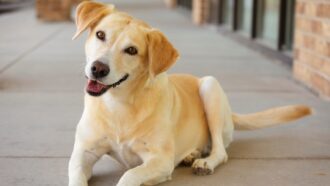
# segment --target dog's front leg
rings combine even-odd
[[[117,185],[118,186],[139,186],[143,184],[148,185],[154,185],[171,179],[171,175],[173,171],[174,167],[174,163],[173,158],[169,158],[169,156],[161,155],[153,155],[153,158],[148,159],[141,165],[129,170],[122,176]]]
[[[88,181],[90,178],[92,174],[92,170],[93,166],[97,161],[104,153],[102,150],[97,151],[95,150],[89,150],[80,145],[78,141],[75,142],[75,143],[73,152],[70,159],[69,166],[69,186],[86,186],[88,185]]]

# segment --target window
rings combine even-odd
[[[237,0],[237,30],[241,31],[246,34],[249,35],[251,35],[252,28],[253,10],[253,0]]]
[[[281,49],[287,51],[291,51],[292,49],[293,42],[294,24],[295,24],[294,22],[295,4],[295,0],[287,0],[285,6],[285,22],[284,36],[284,40],[281,44]]]
[[[222,18],[220,19],[222,23],[223,23],[228,26],[228,27],[232,29],[235,27],[233,27],[234,15],[233,17],[234,9],[234,0],[223,0],[221,5],[222,9],[222,15],[221,13]]]
[[[211,5],[210,9],[211,21],[218,23],[225,29],[219,28],[224,32],[228,33],[232,36],[235,37],[248,45],[258,48],[273,56],[277,56],[282,60],[291,63],[292,61],[292,51],[294,27],[295,4],[297,0],[210,0]],[[183,6],[185,1],[187,5],[188,0],[177,0]],[[190,7],[192,1],[190,0]],[[241,37],[243,35],[246,37]]]
[[[244,35],[251,40],[259,44],[257,45],[265,46],[271,50],[275,50],[284,51],[291,56],[290,51],[292,51],[294,27],[294,13],[296,0],[210,0],[211,5],[210,9],[211,21],[218,23],[223,26],[225,31],[237,31],[240,35]],[[178,0],[178,4],[191,10],[193,0]]]
[[[178,0],[177,3],[182,6],[191,10],[192,8],[192,0]]]
[[[257,38],[260,38],[263,43],[273,48],[277,48],[277,44],[279,39],[279,27],[280,11],[279,13],[280,7],[280,0],[260,0],[258,1],[257,10]]]

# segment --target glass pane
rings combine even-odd
[[[252,21],[253,2],[253,1],[254,0],[239,0],[237,1],[238,5],[238,13],[237,11],[238,19],[238,30],[240,30],[246,33],[251,33]]]
[[[269,44],[275,47],[278,40],[279,20],[279,10],[280,0],[260,0],[258,6],[258,15],[257,20],[258,18],[257,36],[262,39],[268,44]]]
[[[234,0],[224,0],[223,3],[223,12],[222,10],[223,14],[223,20],[222,18],[223,23],[224,23],[230,26],[231,27],[232,27],[233,21],[233,12],[234,4]]]
[[[294,24],[295,4],[295,0],[287,0],[286,3],[287,3],[285,25],[285,32],[284,39],[285,39],[284,43],[282,47],[283,50],[292,50],[293,40],[293,36],[294,30],[293,26]]]
[[[192,9],[192,0],[178,0],[177,3],[182,6],[189,9]]]

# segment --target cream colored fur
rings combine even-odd
[[[176,60],[178,53],[162,33],[150,27],[145,23],[126,14],[116,11],[113,6],[92,2],[85,2],[79,5],[77,13],[77,31],[75,38],[86,29],[90,30],[86,45],[86,76],[90,78],[90,67],[92,62],[100,58],[107,61],[111,70],[109,75],[100,81],[105,84],[110,84],[117,80],[125,73],[130,73],[129,78],[117,87],[110,89],[101,96],[95,97],[86,94],[84,112],[77,127],[73,152],[69,164],[69,186],[87,186],[92,173],[92,167],[101,156],[108,154],[117,160],[128,169],[118,182],[117,186],[125,186],[154,185],[169,180],[175,167],[181,162],[192,166],[194,173],[200,175],[211,174],[216,166],[227,161],[228,157],[225,149],[232,140],[234,129],[256,129],[294,120],[310,114],[310,109],[305,106],[294,106],[280,107],[254,114],[246,115],[239,115],[232,112],[227,97],[216,79],[210,76],[201,78],[188,75],[167,75],[166,71]],[[137,46],[139,54],[135,56],[127,56],[122,52],[124,48],[131,45]],[[105,31],[107,37],[106,41],[98,41],[94,33],[99,30]]]

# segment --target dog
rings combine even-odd
[[[117,186],[126,186],[154,185],[171,179],[171,175],[175,167],[181,163],[192,167],[194,173],[198,175],[205,175],[212,174],[215,168],[228,160],[226,149],[232,141],[234,130],[252,130],[292,121],[311,114],[311,108],[303,105],[295,105],[279,107],[251,114],[240,115],[232,112],[227,97],[217,80],[210,76],[199,78],[189,75],[180,74],[176,75],[167,75],[166,71],[174,64],[179,56],[178,52],[164,35],[158,30],[151,27],[146,23],[127,14],[116,10],[114,6],[90,1],[84,1],[77,7],[76,18],[77,31],[74,38],[78,37],[81,33],[88,29],[89,33],[85,46],[86,60],[85,74],[88,80],[84,102],[84,110],[76,130],[75,142],[69,165],[69,186],[87,186],[92,174],[92,168],[101,156],[107,154],[114,158],[128,169],[120,179]]]

